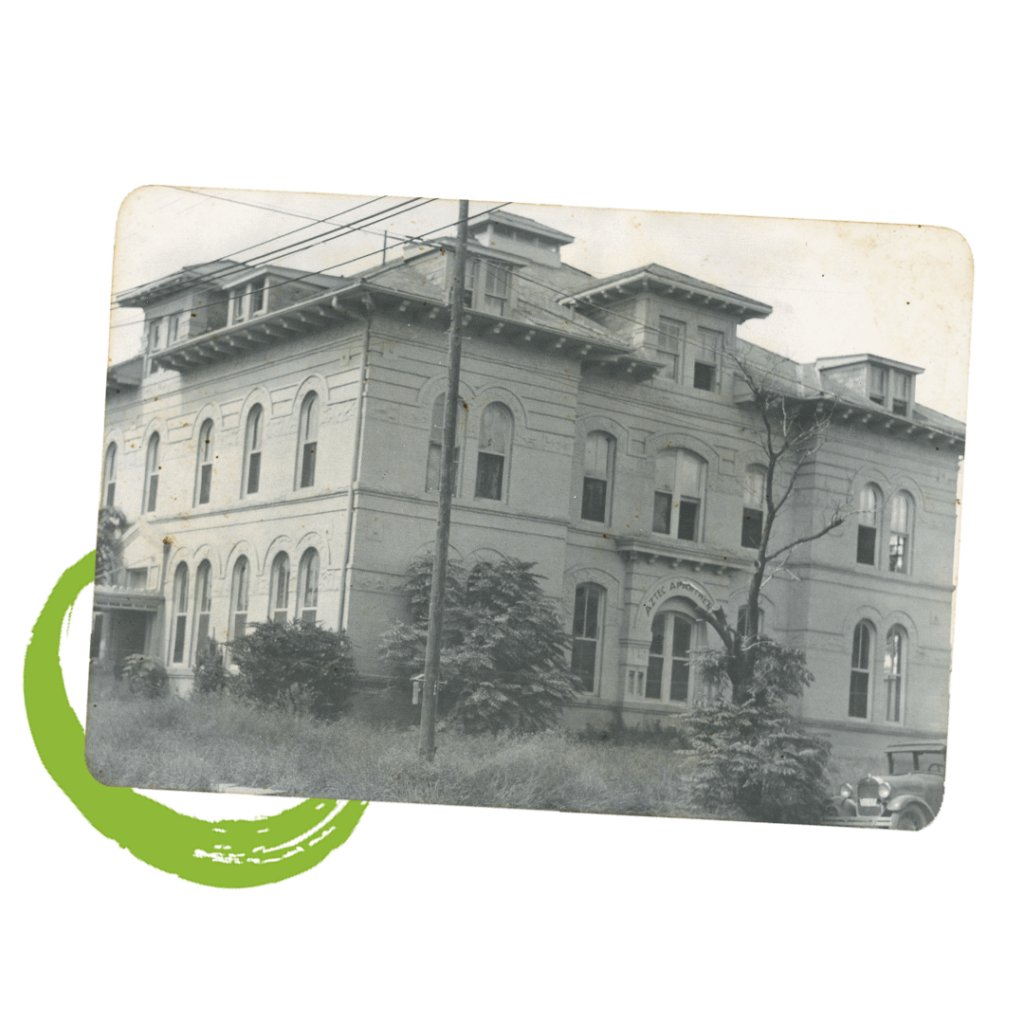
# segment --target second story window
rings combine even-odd
[[[860,491],[858,519],[857,550],[856,560],[858,564],[875,566],[876,561],[878,513],[880,501],[878,489],[872,485],[867,485]]]
[[[263,408],[258,404],[253,406],[247,417],[244,445],[242,495],[258,493],[260,484],[263,416]]]
[[[513,421],[511,412],[502,404],[492,403],[485,408],[482,418],[478,452],[477,475],[475,497],[501,501],[507,494],[507,474],[512,437]]]
[[[430,438],[428,445],[426,482],[425,491],[430,492],[439,490],[445,413],[445,394],[441,394],[434,400],[431,417]],[[460,439],[463,435],[465,424],[465,404],[460,396],[456,413],[456,435],[452,483],[452,495],[458,494],[460,447]]]
[[[195,505],[209,504],[211,496],[213,464],[213,432],[214,424],[212,419],[207,419],[200,428],[197,458],[197,473],[195,497]]]
[[[893,497],[890,513],[889,571],[905,574],[909,571],[910,545],[912,518],[912,503],[909,495],[904,492],[899,492]]]
[[[699,541],[703,527],[702,511],[706,482],[706,462],[692,452],[680,449],[662,452],[657,458],[655,464],[655,486],[652,529],[654,533],[665,534],[684,540]]]
[[[143,496],[143,512],[153,512],[156,508],[160,468],[160,438],[158,433],[153,433],[150,438],[147,447]]]
[[[601,523],[606,521],[608,500],[614,461],[615,440],[604,432],[592,432],[586,437],[581,519]]]
[[[745,474],[742,523],[741,530],[741,547],[758,549],[761,543],[763,531],[766,477],[765,470],[756,466],[748,466]]]
[[[305,396],[300,412],[299,427],[299,455],[298,488],[313,487],[315,482],[319,407],[319,397],[314,391]]]

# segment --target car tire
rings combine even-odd
[[[919,806],[911,804],[899,812],[895,827],[898,830],[907,830],[918,831],[922,829],[929,823],[930,819],[924,810]]]

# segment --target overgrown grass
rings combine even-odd
[[[616,746],[553,731],[527,736],[471,736],[442,731],[433,764],[419,759],[417,731],[392,728],[347,718],[330,724],[290,712],[251,708],[226,697],[107,700],[92,710],[88,728],[87,760],[95,776],[108,784],[138,788],[208,790],[230,785],[270,790],[279,793],[337,798],[695,817],[689,782],[695,755],[661,746]],[[739,814],[724,808],[719,817],[738,818]]]

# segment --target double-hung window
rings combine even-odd
[[[887,633],[884,669],[886,688],[886,722],[899,723],[902,719],[902,714],[906,668],[907,636],[905,630],[899,626],[894,626]]]
[[[310,392],[304,399],[300,410],[299,431],[299,451],[298,488],[312,487],[315,483],[319,406],[319,399],[316,392]]]
[[[764,523],[764,512],[766,481],[765,470],[756,466],[748,466],[745,473],[742,523],[741,528],[741,547],[758,549],[761,543]]]
[[[186,635],[188,602],[189,576],[188,566],[183,562],[178,565],[175,573],[172,599],[174,620],[172,642],[171,663],[180,664],[186,660]]]
[[[197,651],[202,640],[210,635],[211,593],[211,563],[205,559],[197,568],[196,579],[195,609],[196,619],[196,647]]]
[[[247,417],[244,445],[242,495],[253,494],[259,492],[260,480],[263,420],[263,408],[258,404],[253,406]]]
[[[587,583],[577,587],[575,593],[571,671],[581,679],[584,690],[589,693],[596,692],[599,669],[603,589],[595,584]]]
[[[211,498],[212,479],[214,454],[213,447],[213,433],[214,425],[213,420],[207,419],[203,424],[200,430],[197,457],[197,474],[195,496],[195,505],[209,504]]]
[[[868,718],[868,708],[871,678],[872,626],[866,621],[862,621],[857,624],[854,633],[850,680],[848,711],[849,717],[864,719]]]
[[[499,501],[507,495],[507,481],[513,429],[513,418],[511,412],[502,404],[492,403],[487,405],[482,416],[478,452],[476,487],[475,497]]]
[[[707,464],[704,459],[689,451],[681,450],[666,451],[657,456],[655,464],[655,486],[652,530],[656,533],[669,535],[684,540],[697,541],[701,539]]]
[[[248,559],[243,555],[238,558],[235,564],[232,576],[231,608],[232,614],[231,627],[232,631],[231,639],[236,640],[244,639],[246,632],[249,604],[250,569]]]
[[[511,295],[511,268],[501,263],[476,258],[467,260],[464,288],[464,307],[504,316],[509,310]]]
[[[684,354],[686,335],[686,323],[666,317],[660,317],[659,321],[656,347],[657,359],[666,364],[665,368],[661,371],[664,376],[676,382],[681,382],[681,370]]]
[[[107,447],[104,460],[103,493],[103,502],[106,507],[113,507],[115,503],[117,446],[115,442],[111,442]]]
[[[909,570],[912,515],[912,504],[910,496],[904,492],[898,492],[892,499],[890,514],[889,557],[889,568],[891,572],[906,574]]]
[[[717,388],[718,367],[721,353],[724,346],[724,336],[722,331],[702,327],[698,329],[698,345],[695,351],[693,378],[693,385],[695,389],[714,392]]]
[[[861,490],[859,500],[856,562],[860,564],[873,566],[876,564],[877,530],[880,499],[879,490],[874,486],[869,484]]]
[[[153,433],[150,438],[147,447],[143,495],[143,512],[154,512],[156,508],[160,468],[160,438],[158,433]]]
[[[300,560],[298,582],[299,618],[304,622],[316,623],[317,611],[319,586],[320,560],[318,552],[315,548],[308,548]]]
[[[440,394],[433,402],[427,458],[427,469],[425,491],[430,492],[439,490],[445,411],[445,394]],[[465,404],[460,396],[456,410],[456,425],[452,480],[452,495],[458,494],[459,461],[460,455],[460,440],[463,435],[465,422]]]
[[[290,560],[286,552],[279,552],[275,557],[272,563],[270,583],[270,619],[276,623],[286,623],[288,619],[289,586],[290,582]]]
[[[615,450],[615,440],[608,434],[601,432],[592,432],[587,435],[585,445],[583,486],[581,516],[583,520],[601,523],[606,522],[614,462]]]

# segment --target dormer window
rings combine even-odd
[[[464,289],[464,307],[504,316],[509,310],[511,294],[511,268],[503,264],[496,263],[489,260],[467,259]]]
[[[869,398],[872,402],[890,410],[894,415],[907,416],[909,411],[911,388],[911,374],[892,369],[875,365],[869,365]]]
[[[229,299],[231,322],[239,322],[261,314],[266,311],[268,278],[262,277],[232,290]]]

